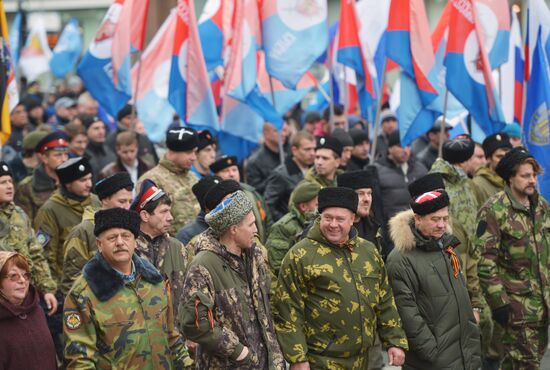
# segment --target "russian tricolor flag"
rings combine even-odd
[[[512,22],[510,36],[510,44],[509,48],[508,61],[501,66],[500,71],[500,76],[502,87],[500,94],[504,116],[507,123],[515,122],[519,124],[521,121],[523,98],[523,85],[524,71],[523,50],[521,32],[521,27],[516,13],[512,14]]]

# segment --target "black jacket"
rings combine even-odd
[[[147,162],[155,165],[159,163],[159,158],[154,147],[154,145],[147,136],[141,134],[137,134],[138,142],[138,157],[146,161]],[[116,151],[116,137],[119,132],[124,130],[118,127],[115,131],[110,132],[105,141],[105,143],[111,150]]]
[[[176,236],[177,239],[186,246],[191,240],[195,236],[201,233],[206,230],[209,226],[205,221],[205,216],[206,214],[204,210],[201,210],[194,221],[182,227],[178,232]]]
[[[387,259],[387,269],[390,282],[409,343],[409,349],[405,359],[404,370],[476,370],[481,367],[480,352],[480,334],[474,316],[462,268],[456,278],[448,248],[454,249],[459,243],[457,238],[446,232],[440,241],[422,236],[414,226],[413,212],[409,210],[400,213],[390,220],[390,231],[395,247]]]
[[[304,177],[303,173],[295,162],[291,157],[287,157],[284,164],[278,165],[268,178],[264,193],[264,199],[271,212],[274,222],[282,218],[285,214],[289,212],[288,203],[290,195],[296,186]]]
[[[438,157],[438,149],[434,148],[433,146],[429,144],[418,154],[417,158],[429,171],[436,160]]]
[[[94,182],[98,179],[99,174],[104,167],[117,159],[115,152],[108,147],[105,143],[95,143],[90,141],[87,147],[85,152],[85,156],[89,159],[90,165],[92,169]]]
[[[364,160],[359,158],[352,155],[346,166],[346,172],[356,171],[361,170],[365,170],[369,164],[369,159]]]
[[[275,168],[281,164],[279,153],[273,152],[264,145],[262,145],[257,151],[252,154],[248,160],[248,163],[246,167],[246,183],[254,187],[259,194],[263,195],[266,187],[267,179]]]

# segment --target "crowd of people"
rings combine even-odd
[[[150,142],[131,105],[123,108],[112,123],[81,84],[44,96],[34,85],[11,113],[12,135],[2,150],[4,160],[0,162],[0,369],[287,369],[382,369],[386,364],[419,370],[539,369],[548,341],[550,294],[550,206],[537,192],[537,177],[543,169],[521,144],[519,126],[512,125],[476,144],[467,134],[450,139],[451,126],[442,118],[410,147],[401,144],[397,116],[387,108],[382,111],[375,152],[371,151],[373,137],[366,122],[346,115],[341,107],[303,114],[289,114],[281,132],[266,122],[260,146],[243,162],[220,151],[215,135],[207,130],[199,131],[175,123],[167,129],[164,144]]]

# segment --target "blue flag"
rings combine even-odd
[[[69,20],[62,33],[57,44],[54,49],[52,57],[50,61],[50,68],[54,76],[58,78],[62,78],[74,69],[79,58],[82,52],[82,40],[77,19],[73,17]]]
[[[20,55],[22,42],[21,37],[22,39],[22,27],[23,15],[22,11],[18,11],[14,18],[11,26],[9,32],[9,38],[10,42],[11,54],[13,66],[17,67]]]

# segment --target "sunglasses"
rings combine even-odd
[[[25,281],[29,281],[30,280],[32,276],[30,272],[27,272],[23,274],[15,273],[11,273],[6,275],[7,279],[8,279],[13,282],[15,282],[19,281],[22,276]]]

